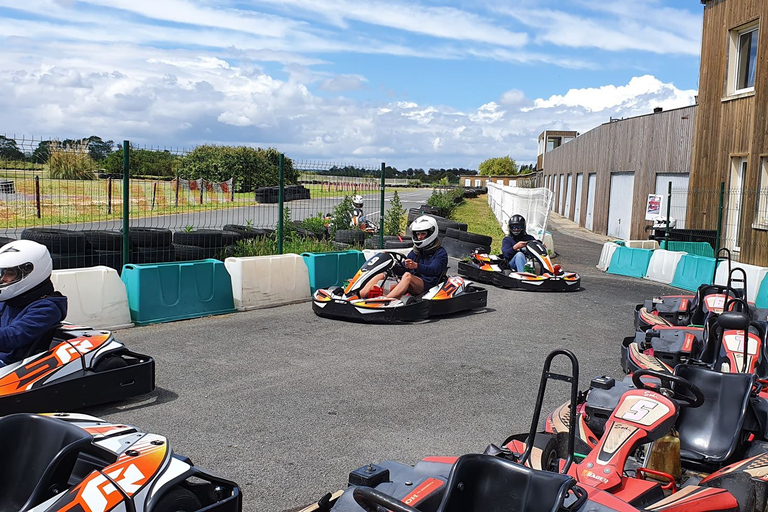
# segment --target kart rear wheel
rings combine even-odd
[[[118,356],[107,356],[99,361],[94,367],[94,372],[102,372],[125,367],[129,364],[125,360]]]
[[[159,501],[152,507],[151,512],[193,512],[202,508],[202,504],[194,493],[182,487],[173,487],[170,491],[163,495]]]

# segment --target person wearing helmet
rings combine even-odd
[[[366,227],[367,221],[364,214],[363,209],[363,197],[360,195],[356,195],[352,197],[353,208],[351,216],[351,220],[350,225],[352,227],[363,229]]]
[[[504,259],[508,261],[510,268],[518,272],[522,272],[526,263],[526,258],[522,250],[526,246],[529,241],[535,240],[534,237],[526,232],[526,221],[523,216],[516,214],[510,217],[508,223],[508,230],[509,234],[502,240],[502,254]]]
[[[50,278],[52,270],[52,260],[47,248],[39,243],[28,240],[17,240],[0,247],[0,367],[21,360],[32,345],[55,326],[66,318],[67,310],[67,298],[60,293],[55,291]]]
[[[441,245],[438,235],[438,227],[437,222],[432,216],[422,215],[413,221],[411,225],[412,238],[414,245],[404,262],[405,269],[399,282],[385,295],[390,298],[400,298],[406,293],[413,295],[418,295],[431,288],[437,284],[447,271],[448,265],[448,253]]]

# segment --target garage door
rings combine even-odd
[[[634,173],[615,173],[611,175],[611,179],[607,235],[626,240],[630,238],[631,229],[634,177]]]
[[[564,216],[570,219],[571,209],[571,197],[572,189],[573,175],[569,174],[567,179],[567,183],[565,203],[565,210]]]
[[[562,215],[563,213],[563,208],[564,186],[564,176],[562,173],[559,177],[559,192],[558,201],[557,212]]]
[[[576,181],[576,186],[574,208],[574,215],[573,220],[579,225],[581,221],[581,204],[583,184],[583,174],[578,174]]]
[[[669,188],[669,183],[672,183],[672,192],[670,212],[670,217],[676,220],[676,228],[685,228],[685,223],[687,208],[689,177],[688,175],[672,174],[657,174],[655,189],[655,194],[662,195],[663,199],[662,204],[662,210],[661,214],[666,217],[667,211],[667,199]]]
[[[585,222],[585,228],[589,230],[593,230],[593,222],[594,212],[595,196],[596,178],[596,174],[592,173],[594,174],[589,174],[588,180],[587,191],[587,206]]]

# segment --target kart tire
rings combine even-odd
[[[86,230],[82,232],[92,247],[93,251],[122,251],[123,235],[121,231],[113,230]]]
[[[354,245],[363,245],[365,241],[365,232],[358,230],[337,230],[335,234],[335,241],[349,244]]]
[[[202,504],[195,494],[187,489],[177,486],[162,495],[152,508],[152,512],[192,512],[202,509]]]
[[[557,473],[559,472],[558,459],[558,443],[556,439],[553,435],[539,432],[534,436],[534,447],[541,450],[541,469]]]
[[[96,372],[102,372],[120,368],[128,367],[128,362],[118,356],[113,355],[102,358],[99,362],[94,365],[93,370]]]
[[[46,228],[28,228],[23,230],[21,235],[21,239],[34,241],[46,246],[51,253],[62,255],[82,255],[90,252],[87,239],[83,233],[79,231],[71,231],[62,229]]]
[[[175,231],[172,238],[174,244],[202,247],[208,248],[211,247],[222,247],[222,231],[203,229],[188,231]]]
[[[130,227],[129,231],[131,243],[137,247],[158,248],[171,246],[173,234],[170,229],[149,227]]]

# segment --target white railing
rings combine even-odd
[[[553,199],[553,193],[545,188],[524,188],[504,186],[489,182],[487,185],[489,205],[506,233],[508,220],[512,215],[518,214],[523,216],[526,220],[528,233],[541,240],[546,230],[549,213]]]

